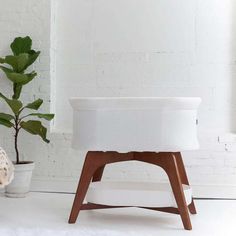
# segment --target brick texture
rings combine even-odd
[[[236,140],[234,134],[227,134],[234,132],[236,127],[236,100],[234,90],[236,71],[235,28],[232,22],[233,16],[236,12],[235,2],[231,0],[222,1],[218,0],[197,0],[165,1],[159,0],[137,1],[136,12],[133,17],[129,16],[135,1],[99,0],[59,1],[37,0],[8,0],[1,4],[0,13],[0,22],[1,36],[0,55],[8,54],[8,45],[14,37],[21,35],[29,35],[33,38],[34,46],[42,51],[39,61],[34,65],[39,74],[38,78],[24,89],[23,97],[26,102],[39,97],[44,99],[44,111],[55,110],[57,117],[52,127],[55,132],[49,134],[51,142],[48,146],[36,138],[23,133],[20,140],[22,158],[36,161],[36,168],[34,174],[34,179],[54,180],[76,180],[80,173],[85,153],[75,151],[70,148],[71,136],[71,109],[68,103],[69,95],[90,96],[200,96],[203,101],[199,111],[199,130],[200,150],[183,153],[190,179],[193,184],[200,185],[229,185],[236,186]],[[129,177],[134,180],[146,181],[167,180],[166,175],[159,169],[139,163],[133,163],[129,165],[120,163],[108,168],[105,172],[105,179],[125,179]],[[12,137],[10,131],[0,127],[0,145],[5,148],[11,158],[14,159]],[[0,89],[6,93],[10,93],[10,86],[0,73]],[[155,31],[150,27],[157,21],[157,27]],[[0,110],[5,110],[3,103],[0,103]],[[145,16],[150,25],[144,25]],[[136,21],[138,28],[131,28]],[[143,35],[142,30],[147,34]]]

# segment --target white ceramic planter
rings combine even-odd
[[[15,169],[14,174],[14,178],[12,182],[7,186],[6,185],[6,190],[5,195],[8,197],[21,198],[26,196],[30,189],[31,180],[32,176],[33,168],[34,170],[35,164],[32,162],[27,162],[29,163],[14,165]]]

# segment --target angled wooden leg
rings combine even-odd
[[[185,198],[183,189],[180,175],[176,159],[177,158],[173,155],[175,154],[170,153],[167,158],[166,163],[167,163],[165,167],[166,172],[169,178],[173,193],[174,193],[175,198],[182,221],[185,229],[187,230],[191,230],[192,228],[188,210],[188,207]]]
[[[103,166],[102,166],[96,170],[96,171],[93,176],[92,182],[96,182],[101,181],[103,174],[105,166],[104,164]]]
[[[183,189],[182,182],[186,182],[187,175],[184,171],[184,166],[181,165],[180,159],[177,154],[173,153],[168,153],[140,152],[142,153],[133,152],[122,154],[115,152],[88,152],[84,164],[81,175],[76,194],[70,216],[69,223],[75,223],[75,222],[81,209],[93,209],[112,208],[117,206],[107,206],[99,205],[88,203],[83,205],[83,201],[91,181],[100,181],[102,177],[103,171],[106,164],[118,162],[122,161],[126,161],[135,160],[153,164],[162,167],[168,175],[173,192],[178,208],[154,209],[177,214],[179,213],[180,215],[185,229],[190,230],[192,228],[189,216],[188,207],[185,198]]]
[[[135,160],[141,161],[159,166],[163,168],[167,174],[171,185],[178,209],[180,215],[185,229],[187,230],[191,230],[192,228],[187,205],[182,184],[180,174],[177,163],[174,153],[164,152],[157,153],[151,152],[145,152],[139,153],[135,152]]]
[[[97,163],[92,161],[93,154],[92,152],[88,152],[86,156],[85,160],[81,174],[78,186],[74,200],[74,201],[69,219],[69,223],[75,223],[76,220],[80,211],[82,205],[86,194],[90,183],[93,176],[97,168],[96,164]]]
[[[132,160],[133,158],[133,153],[120,153],[112,151],[108,152],[94,151],[87,153],[84,164],[81,174],[75,197],[69,219],[69,223],[75,223],[76,220],[80,211],[80,210],[90,208],[88,209],[92,209],[94,206],[89,203],[87,204],[83,204],[84,199],[88,189],[91,180],[96,181],[100,181],[106,164],[124,161]],[[100,205],[99,208],[101,207]]]
[[[174,153],[174,154],[176,157],[176,159],[180,175],[182,183],[183,184],[189,185],[189,183],[186,171],[184,165],[181,153],[179,151],[178,153]],[[193,198],[191,203],[188,207],[191,214],[197,214],[197,212],[195,206]]]

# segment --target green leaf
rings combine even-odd
[[[14,120],[14,116],[13,116],[9,114],[4,113],[0,113],[0,124],[10,128],[14,126],[14,124],[10,122],[13,118]]]
[[[47,143],[51,142],[46,138],[47,132],[47,128],[44,127],[40,121],[29,120],[29,121],[24,122],[23,120],[20,124],[21,128],[23,128],[23,129],[31,134],[36,135],[38,135]]]
[[[14,93],[12,97],[14,99],[19,99],[22,89],[22,85],[14,83],[13,88]]]
[[[23,53],[16,56],[11,56],[13,55],[7,56],[5,58],[5,63],[11,66],[12,66],[13,70],[18,73],[20,73],[24,71],[27,67],[27,65],[29,62],[29,54],[25,53]]]
[[[11,69],[3,66],[0,66],[1,69],[6,73],[6,72],[9,73],[15,72]]]
[[[0,63],[4,63],[9,65],[11,66],[13,70],[12,72],[22,73],[25,70],[32,64],[33,64],[38,57],[40,53],[40,51],[37,51],[31,50],[27,53],[22,53],[18,55],[10,55],[5,57],[5,60],[4,58],[0,58]]]
[[[9,121],[14,119],[15,117],[9,114],[4,113],[0,113],[0,119],[4,119]]]
[[[28,68],[31,64],[33,64],[40,54],[40,51],[37,51],[37,52],[33,50],[31,50],[27,53],[29,53],[29,57],[27,65]]]
[[[34,110],[38,110],[42,104],[43,102],[43,100],[42,99],[38,99],[33,102],[26,105],[25,108],[33,109]]]
[[[0,98],[3,98],[9,106],[15,115],[18,115],[20,110],[21,109],[23,105],[19,100],[13,99],[9,99],[6,97],[1,93],[0,94]]]
[[[36,117],[44,119],[50,121],[54,118],[54,114],[48,114],[36,113],[32,113],[28,115],[25,117],[32,116],[36,116]]]
[[[0,118],[0,125],[3,125],[9,128],[13,127],[15,125],[12,123],[8,120],[7,120]]]
[[[8,79],[12,81],[14,83],[21,84],[19,85],[24,85],[30,82],[37,74],[35,71],[34,73],[34,71],[28,74],[25,74],[17,73],[8,68],[1,66],[0,67],[5,73]]]
[[[14,39],[14,40],[11,44],[10,46],[14,55],[18,55],[22,53],[27,53],[31,50],[32,42],[31,38],[28,36],[27,36],[23,38],[22,37],[18,37]]]

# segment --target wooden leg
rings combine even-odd
[[[182,185],[183,184],[189,185],[189,183],[186,171],[184,165],[181,153],[179,152],[177,153],[175,153],[176,159],[179,171],[181,178]],[[190,205],[188,207],[191,214],[197,214],[197,212],[195,206],[193,198],[192,201]]]
[[[83,168],[81,174],[78,186],[74,200],[74,201],[69,219],[69,223],[75,223],[76,220],[80,211],[86,194],[90,183],[94,173],[95,173],[96,169],[96,165],[94,165],[94,163],[92,159],[93,155],[92,153],[88,152],[86,157],[85,160]]]
[[[164,152],[160,153],[148,152],[143,152],[141,153],[135,152],[135,160],[141,161],[159,166],[163,168],[167,174],[171,185],[178,209],[180,215],[185,229],[190,230],[192,229],[191,223],[189,215],[188,208],[185,198],[184,192],[181,179],[180,174],[177,163],[174,153]]]
[[[162,167],[168,175],[173,192],[178,208],[164,208],[160,209],[156,208],[150,208],[148,209],[159,210],[178,214],[179,212],[185,229],[190,230],[192,229],[188,209],[186,202],[182,185],[183,182],[187,184],[187,176],[184,168],[183,163],[181,165],[181,160],[177,153],[165,153],[143,152],[133,152],[121,154],[116,152],[88,152],[84,164],[81,175],[76,194],[70,216],[69,223],[75,223],[76,220],[80,211],[80,210],[91,209],[112,208],[112,206],[105,206],[88,203],[89,204],[83,204],[84,199],[90,183],[92,179],[92,181],[100,181],[102,177],[103,171],[106,164],[115,163],[115,162],[135,160],[153,164]],[[191,211],[193,212],[193,208]]]
[[[170,153],[166,161],[165,169],[167,174],[169,178],[173,193],[174,193],[175,198],[178,208],[184,227],[187,230],[191,230],[192,228],[188,210],[188,207],[185,198],[183,189],[180,175],[176,159],[177,158],[173,155],[175,154]]]
[[[93,177],[92,182],[96,182],[101,181],[103,174],[105,166],[104,164],[103,166],[102,166],[99,168],[97,170],[94,174]]]

